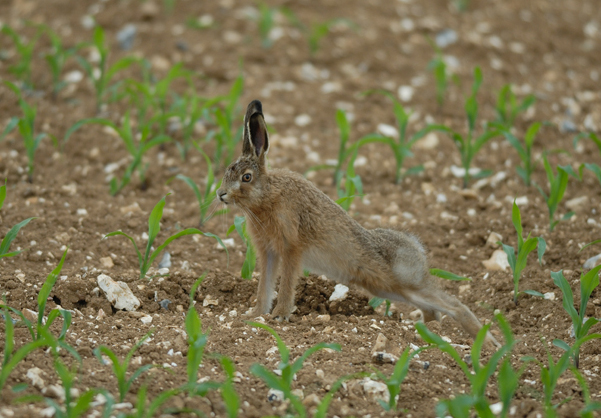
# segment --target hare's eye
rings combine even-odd
[[[252,178],[252,175],[249,173],[245,173],[242,177],[242,181],[245,182],[250,182]]]

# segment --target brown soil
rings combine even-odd
[[[112,61],[131,53],[151,59],[160,78],[166,73],[160,62],[181,62],[198,73],[197,90],[203,98],[226,92],[241,70],[246,82],[240,106],[257,97],[262,100],[272,133],[271,165],[303,172],[316,163],[307,157],[316,151],[321,161],[337,157],[336,109],[342,107],[353,114],[351,141],[376,130],[379,123],[394,124],[391,103],[382,97],[360,95],[368,89],[396,90],[419,76],[424,81],[408,104],[416,115],[408,130],[414,132],[431,119],[464,130],[463,98],[468,94],[473,66],[481,65],[485,80],[479,98],[482,121],[494,118],[495,93],[507,82],[536,93],[535,113],[516,120],[516,131],[521,137],[532,119],[557,123],[542,129],[535,143],[535,154],[560,147],[570,153],[551,155],[552,164],[599,163],[599,155],[590,141],[574,152],[571,133],[564,133],[557,127],[569,115],[580,130],[587,115],[600,127],[601,10],[595,0],[553,1],[470,1],[468,12],[458,13],[448,1],[412,1],[282,2],[305,23],[340,17],[351,19],[360,29],[337,28],[322,41],[319,51],[311,57],[306,40],[284,22],[285,35],[269,49],[262,48],[256,23],[243,16],[253,2],[230,0],[211,2],[177,1],[172,15],[157,2],[158,14],[144,15],[141,1],[8,0],[0,3],[0,20],[32,36],[32,30],[22,22],[47,23],[62,36],[67,47],[91,38],[91,31],[82,27],[82,16],[90,14],[107,31]],[[0,260],[0,289],[12,308],[36,310],[38,290],[68,245],[69,255],[46,310],[59,305],[76,313],[67,339],[84,358],[77,388],[103,387],[116,394],[116,381],[109,367],[101,365],[91,351],[103,343],[122,356],[153,327],[153,337],[137,353],[140,363],[164,365],[139,379],[125,399],[134,404],[139,386],[148,383],[150,396],[185,383],[187,345],[182,333],[190,288],[203,271],[208,273],[196,297],[196,308],[209,335],[207,352],[231,356],[242,377],[234,384],[241,400],[241,416],[285,415],[287,405],[267,398],[268,387],[248,370],[257,361],[274,370],[279,362],[273,337],[246,324],[241,316],[253,303],[257,280],[240,279],[244,247],[238,236],[229,263],[212,239],[185,237],[169,245],[173,265],[168,278],[139,281],[136,255],[128,240],[118,237],[101,240],[105,233],[120,229],[138,238],[147,230],[147,217],[158,200],[169,192],[159,243],[181,227],[197,227],[198,210],[193,193],[181,182],[165,183],[178,172],[200,181],[206,177],[203,157],[194,153],[183,162],[173,144],[149,152],[148,189],[142,192],[136,179],[116,197],[109,196],[104,167],[129,156],[120,140],[97,126],[87,126],[71,137],[62,155],[44,139],[36,155],[33,183],[27,182],[25,148],[15,132],[0,144],[0,171],[8,182],[8,197],[2,212],[3,231],[27,217],[38,217],[22,230],[12,246],[28,250],[19,256]],[[600,184],[588,171],[581,183],[571,178],[565,199],[589,196],[570,221],[561,223],[550,234],[546,206],[535,187],[526,188],[515,172],[519,157],[505,141],[492,140],[475,159],[474,166],[507,172],[507,179],[469,194],[460,192],[461,181],[450,174],[449,167],[460,163],[458,151],[450,139],[440,133],[434,149],[417,149],[408,164],[425,164],[426,172],[394,185],[394,162],[388,149],[374,145],[360,151],[368,162],[359,168],[366,195],[352,207],[351,214],[367,228],[391,224],[417,234],[429,249],[432,266],[474,278],[469,284],[450,282],[441,284],[488,323],[497,309],[505,315],[519,341],[512,355],[516,365],[525,354],[546,362],[546,349],[540,338],[570,341],[570,319],[561,307],[561,294],[549,274],[562,269],[578,295],[578,281],[583,262],[595,253],[594,247],[579,253],[580,245],[599,239]],[[343,347],[339,354],[321,351],[308,358],[293,387],[322,398],[333,382],[343,375],[377,369],[388,375],[393,366],[372,364],[370,352],[379,332],[385,335],[396,352],[411,344],[424,345],[408,318],[413,307],[397,306],[389,318],[367,306],[368,297],[355,288],[344,303],[327,301],[335,285],[311,274],[297,288],[297,311],[285,325],[264,317],[297,356],[318,342],[337,342]],[[398,412],[388,413],[354,380],[340,390],[331,404],[329,416],[433,416],[436,403],[470,387],[456,363],[436,350],[427,350],[412,365],[400,393]],[[546,238],[548,248],[541,267],[532,255],[520,288],[555,293],[556,300],[544,300],[525,295],[514,306],[510,272],[487,272],[481,264],[494,250],[484,244],[492,230],[513,246],[516,239],[511,220],[511,201],[517,196],[527,196],[530,203],[522,207],[524,230]],[[76,121],[95,116],[94,90],[85,80],[66,89],[53,100],[47,63],[36,53],[32,64],[36,93],[27,99],[38,107],[37,129],[59,137]],[[443,50],[459,60],[458,85],[451,85],[443,108],[437,107],[433,77],[426,68],[434,54],[426,39],[449,27],[457,32],[459,41]],[[26,381],[27,369],[40,367],[46,384],[57,384],[49,353],[39,350],[28,356],[11,375],[0,402],[0,416],[39,417],[44,403],[16,404],[10,387]],[[112,309],[102,292],[94,292],[100,272],[127,283],[142,303],[138,311],[153,317],[147,326],[136,315]],[[517,417],[541,416],[543,409],[538,366],[528,366],[514,400]],[[601,397],[601,344],[592,341],[582,349],[581,364],[594,401]],[[558,409],[561,416],[575,416],[583,404],[581,387],[566,373],[556,390],[554,402],[572,399]],[[213,417],[226,415],[219,393],[210,393],[206,399],[177,396],[169,406],[196,408]],[[441,323],[428,323],[431,330],[462,346],[473,342],[454,320],[445,317]],[[0,39],[0,80],[14,80],[8,69],[14,62],[14,50],[4,35]],[[11,116],[20,114],[14,94],[0,85],[1,129]],[[128,22],[139,27],[132,51],[120,51],[115,34]],[[217,359],[207,354],[198,376],[220,381],[225,377]],[[233,213],[209,221],[202,229],[223,236],[234,218]],[[187,27],[187,19],[211,14],[215,24],[204,31]],[[323,190],[335,198],[330,174],[321,171],[310,178]],[[601,317],[601,289],[594,291],[586,315]],[[112,103],[105,115],[117,121],[128,108],[126,103]],[[30,341],[26,329],[16,328],[16,346]],[[300,114],[310,115],[311,123],[299,128],[294,120]],[[545,174],[540,163],[534,181],[546,185]],[[498,400],[494,376],[489,391],[491,403]],[[311,64],[317,70],[315,80],[302,76]],[[120,209],[137,203],[142,210],[127,214]],[[112,257],[114,268],[102,267],[100,257]],[[327,82],[340,89],[325,94],[322,89]],[[403,30],[402,19],[411,19],[415,28]],[[80,69],[72,59],[64,72]],[[166,311],[157,303],[165,299],[172,301]],[[48,48],[47,38],[41,38],[38,51]],[[289,90],[272,83],[293,82]],[[139,76],[133,67],[121,76]],[[209,296],[219,304],[202,306]],[[97,320],[99,308],[108,316]],[[316,316],[330,314],[328,323]],[[24,394],[40,394],[31,387]],[[448,201],[436,201],[441,192]],[[562,202],[557,212],[568,211]]]

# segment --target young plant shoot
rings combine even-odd
[[[509,130],[503,131],[503,134],[507,140],[517,152],[523,165],[515,167],[517,172],[527,186],[531,186],[531,176],[535,169],[535,163],[532,159],[532,146],[536,135],[542,125],[540,122],[536,122],[531,124],[524,137],[523,145]]]
[[[465,110],[467,115],[468,129],[467,135],[463,135],[444,125],[432,125],[431,129],[439,130],[449,135],[454,142],[460,152],[462,165],[464,170],[463,187],[466,188],[471,178],[476,178],[489,176],[492,172],[489,170],[484,170],[480,171],[476,174],[472,174],[471,165],[473,159],[480,149],[489,141],[500,134],[498,130],[486,125],[483,133],[479,135],[475,134],[478,109],[477,94],[482,83],[482,70],[477,66],[474,70],[474,81],[472,85],[472,93],[465,102]]]
[[[591,339],[597,339],[601,338],[601,334],[597,333],[589,334],[591,327],[601,321],[601,320],[593,317],[585,318],[586,308],[592,294],[599,284],[599,273],[601,270],[601,264],[589,271],[585,274],[581,274],[580,283],[580,306],[578,311],[574,306],[573,294],[570,285],[563,275],[563,271],[551,272],[551,276],[555,284],[561,289],[563,296],[563,306],[565,310],[569,315],[572,321],[575,344],[571,349],[574,365],[577,369],[579,366],[579,347],[582,343]],[[555,340],[553,344],[570,352],[570,346],[562,340]]]
[[[246,245],[246,253],[241,272],[241,277],[248,280],[252,279],[252,275],[254,271],[256,263],[256,252],[251,240],[246,230],[246,218],[243,216],[236,216],[234,220],[234,225],[230,226],[227,232],[227,237],[235,230]]]
[[[132,242],[138,257],[140,272],[139,278],[142,279],[146,277],[147,273],[156,257],[173,241],[181,237],[188,235],[202,235],[216,239],[221,246],[225,249],[227,254],[227,249],[219,237],[211,233],[203,232],[194,228],[188,228],[173,235],[168,238],[153,251],[153,244],[159,233],[160,229],[160,223],[163,213],[163,209],[166,203],[166,195],[156,204],[151,213],[148,222],[148,239],[144,256],[139,250],[138,246],[133,238],[129,235],[121,231],[117,231],[107,234],[104,238],[115,236],[124,236]]]
[[[546,241],[541,237],[530,237],[530,233],[526,239],[523,238],[523,230],[521,222],[521,213],[519,208],[514,200],[512,212],[512,221],[517,234],[517,254],[514,247],[501,243],[502,247],[508,258],[508,262],[513,273],[514,293],[513,300],[516,305],[518,304],[518,298],[521,293],[542,297],[544,296],[542,293],[532,290],[519,291],[519,281],[523,270],[527,264],[527,257],[534,249],[538,247],[538,261],[542,266],[542,260],[546,247]]]
[[[549,224],[551,233],[560,221],[569,220],[575,213],[571,211],[567,213],[559,220],[555,220],[555,213],[563,197],[566,190],[569,178],[566,169],[558,166],[557,169],[557,174],[554,173],[545,153],[543,155],[543,161],[549,184],[549,194],[547,195],[540,186],[536,185],[537,188],[545,200],[548,208],[549,216]]]

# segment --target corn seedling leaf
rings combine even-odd
[[[132,243],[137,254],[140,268],[142,269],[144,261],[144,259],[134,239],[129,235],[121,231],[115,231],[110,233],[109,233],[104,236],[103,239],[108,237],[115,236],[123,236],[130,240]]]
[[[164,249],[173,241],[183,236],[189,235],[193,235],[197,234],[216,239],[221,247],[225,250],[228,257],[228,264],[229,262],[229,254],[227,248],[222,241],[218,236],[211,233],[201,231],[197,229],[193,228],[188,228],[175,234],[170,237],[154,251],[147,261],[147,265],[150,266],[154,260],[160,253]]]
[[[555,284],[559,287],[562,292],[563,296],[563,306],[565,310],[569,315],[571,317],[574,328],[575,334],[578,335],[578,332],[581,327],[582,323],[580,317],[578,313],[574,307],[573,294],[571,288],[569,284],[563,275],[563,273],[561,270],[557,272],[551,272],[551,276]]]
[[[283,392],[286,390],[283,385],[282,385],[278,376],[266,368],[262,365],[256,363],[250,366],[250,372],[263,380],[267,385],[269,387],[273,389],[279,390]]]
[[[601,167],[600,167],[596,164],[590,163],[586,163],[582,165],[581,164],[580,175],[582,178],[582,167],[584,167],[590,171],[596,176],[598,181],[601,183]]]
[[[58,278],[63,266],[68,251],[68,247],[64,252],[57,266],[47,277],[38,295],[38,329],[42,326],[42,322],[47,299]]]
[[[282,363],[288,364],[289,360],[289,350],[284,342],[281,338],[277,333],[277,332],[270,327],[262,323],[249,321],[247,324],[253,327],[257,327],[265,330],[271,334],[275,338],[280,355]]]
[[[557,166],[560,168],[564,171],[569,175],[580,181],[582,178],[581,176],[582,170],[575,171],[573,167],[570,165],[567,165],[563,166]]]
[[[341,346],[336,343],[324,343],[322,342],[309,348],[297,359],[295,361],[291,366],[291,370],[290,372],[292,376],[302,369],[302,367],[305,360],[314,353],[322,349],[330,349],[336,351],[341,351]]]
[[[470,371],[466,363],[462,359],[458,352],[447,342],[445,341],[439,336],[428,329],[425,324],[421,322],[416,322],[415,327],[423,340],[429,344],[438,347],[442,351],[446,353],[452,357],[468,377],[470,375]]]
[[[16,237],[21,228],[28,224],[32,220],[37,218],[33,217],[25,220],[12,227],[6,235],[2,241],[0,245],[0,257],[11,257],[18,254],[23,251],[17,251],[9,253],[8,250],[12,242]]]
[[[601,243],[601,239],[597,240],[596,240],[585,245],[579,250],[579,252],[583,251],[585,248]]]
[[[525,290],[521,292],[519,293],[522,293],[527,294],[532,296],[543,297],[545,295],[540,292],[532,290]]]
[[[19,122],[19,118],[17,117],[12,117],[7,125],[0,135],[0,141],[4,139],[6,135],[7,135],[17,126]]]
[[[434,268],[429,270],[430,274],[446,280],[457,281],[471,281],[472,279],[467,277],[461,276],[455,274],[441,269],[436,269]]]
[[[546,242],[543,237],[537,237],[538,243],[537,247],[538,249],[537,253],[539,264],[542,265],[542,259],[546,249]]]
[[[502,247],[508,258],[508,262],[513,272],[517,271],[516,270],[516,262],[515,249],[511,246],[498,242],[498,243],[502,245]]]

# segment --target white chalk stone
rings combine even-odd
[[[102,274],[97,277],[97,282],[99,286],[104,292],[110,303],[118,310],[124,309],[128,311],[135,311],[140,306],[140,302],[136,296],[132,292],[128,285],[124,282],[121,281],[117,282],[115,281],[107,275]]]

